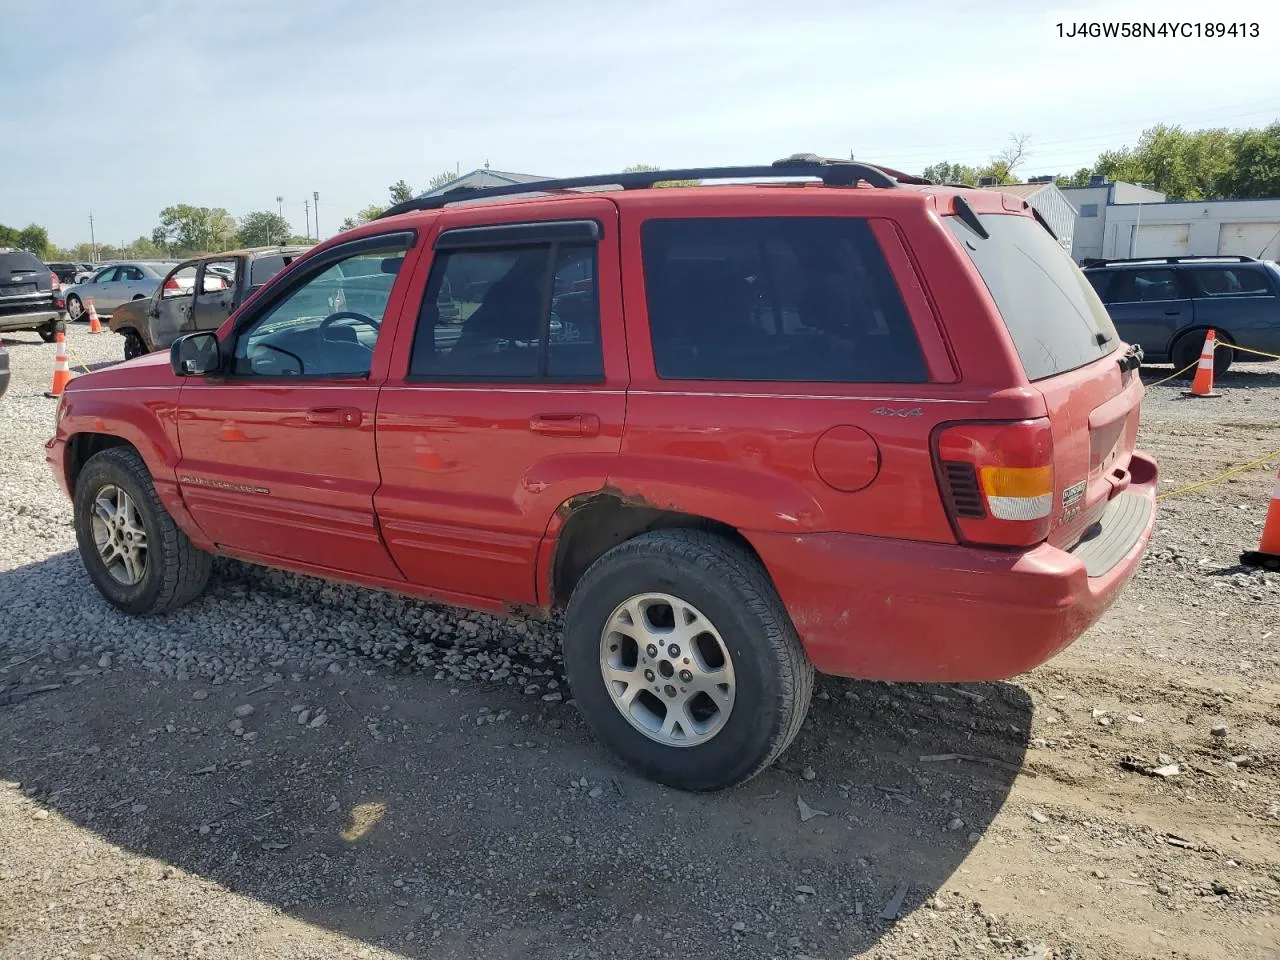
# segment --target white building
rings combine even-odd
[[[1053,177],[1037,177],[1024,184],[990,185],[983,188],[1013,195],[1022,198],[1044,218],[1066,251],[1073,251],[1073,238],[1077,220],[1077,211],[1055,184]]]
[[[1102,257],[1120,257],[1235,254],[1270,260],[1280,259],[1280,198],[1274,199],[1166,202],[1112,207],[1107,214]]]
[[[1089,187],[1061,189],[1062,194],[1073,206],[1077,213],[1071,253],[1076,261],[1107,256],[1103,251],[1109,230],[1106,226],[1112,207],[1133,204],[1149,204],[1165,201],[1165,194],[1136,184],[1125,182],[1108,182],[1104,176],[1094,176]]]
[[[1122,258],[1191,255],[1239,254],[1262,259],[1280,259],[1280,198],[1251,200],[1167,201],[1162,193],[1132,183],[1108,183],[1100,176],[1094,186],[1062,190],[1078,212],[1072,254],[1078,262],[1093,258]]]

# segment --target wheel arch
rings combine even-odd
[[[712,517],[654,506],[612,490],[567,500],[556,512],[539,553],[537,588],[540,606],[549,609],[566,606],[576,584],[588,568],[607,551],[618,545],[648,532],[664,529],[694,529],[714,533],[742,547],[760,562],[760,556],[751,543],[735,526]]]

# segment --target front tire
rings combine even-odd
[[[133,448],[120,446],[100,452],[88,460],[77,478],[74,501],[75,528],[82,561],[93,583],[108,601],[128,614],[153,615],[183,606],[198,597],[208,584],[213,557],[196,548],[172,520],[159,498],[143,460]]]
[[[573,592],[567,612],[563,644],[566,670],[573,694],[593,731],[622,762],[649,778],[682,790],[707,791],[737,785],[757,775],[787,748],[803,724],[812,692],[813,669],[781,601],[760,562],[740,545],[706,531],[674,529],[647,533],[611,549],[590,567]]]
[[[144,355],[148,352],[145,343],[139,333],[133,329],[124,330],[124,360],[131,360]]]

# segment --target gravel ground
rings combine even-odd
[[[806,727],[781,762],[743,788],[706,797],[678,794],[621,772],[592,741],[569,699],[556,649],[559,624],[507,621],[222,561],[206,598],[167,618],[139,621],[114,612],[92,590],[75,555],[69,508],[42,463],[55,405],[45,398],[53,352],[32,334],[6,336],[15,376],[0,415],[0,957],[753,957],[1259,958],[1280,956],[1280,575],[1242,570],[1236,555],[1256,545],[1273,473],[1264,467],[1165,501],[1156,541],[1138,577],[1107,617],[1064,654],[1016,682],[945,687],[822,680]],[[1173,384],[1151,390],[1141,444],[1160,458],[1167,492],[1280,449],[1280,364],[1232,370],[1217,400],[1185,400]],[[96,366],[121,356],[117,336],[90,337],[82,324],[71,329],[72,358]]]

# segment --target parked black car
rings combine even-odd
[[[57,278],[47,266],[32,254],[22,251],[0,250],[0,331],[36,330],[46,342],[54,342],[59,324],[65,322],[65,303],[62,298]]]
[[[1217,340],[1280,355],[1280,267],[1275,263],[1242,256],[1183,256],[1179,257],[1085,261],[1084,272],[1105,305],[1122,339],[1142,346],[1146,362],[1171,362],[1178,370],[1193,364],[1200,353],[1206,329],[1214,329]],[[1267,358],[1221,348],[1215,352],[1215,374],[1224,373],[1233,362],[1266,362]]]
[[[69,262],[51,262],[46,265],[56,275],[63,286],[68,286],[74,284],[78,275],[82,272],[82,268],[80,264]]]

